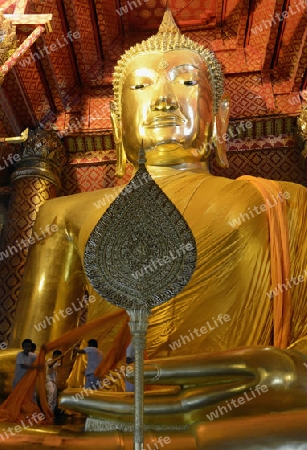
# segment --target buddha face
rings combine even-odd
[[[189,50],[173,50],[164,53],[160,52],[153,52],[138,55],[131,60],[128,65],[122,91],[122,142],[128,158],[132,162],[137,162],[139,149],[142,143],[146,151],[147,163],[153,165],[166,165],[197,161],[202,157],[202,143],[207,141],[212,129],[212,96],[211,87],[208,80],[208,70],[206,65],[198,54]]]

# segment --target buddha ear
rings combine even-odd
[[[221,99],[219,109],[216,118],[215,117],[216,122],[214,125],[216,137],[215,139],[216,149],[216,158],[217,162],[221,167],[225,168],[229,167],[228,160],[226,154],[226,142],[227,140],[226,135],[229,123],[230,104],[230,100],[228,94],[224,93]]]
[[[126,170],[126,154],[122,142],[122,125],[114,106],[114,102],[110,102],[110,111],[111,119],[113,130],[114,140],[116,148],[117,159],[116,166],[116,175],[121,177],[125,174]]]

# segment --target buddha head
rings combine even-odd
[[[118,158],[117,175],[124,175],[126,158],[133,164],[137,164],[140,145],[145,149],[147,164],[155,166],[163,166],[202,161],[207,159],[213,144],[216,149],[217,161],[222,166],[227,167],[226,144],[221,138],[227,131],[229,116],[229,99],[224,93],[223,73],[215,55],[209,50],[181,34],[168,9],[157,34],[129,49],[119,60],[114,73],[114,101],[111,105],[111,115]]]

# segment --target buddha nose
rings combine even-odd
[[[165,77],[161,77],[157,83],[155,88],[154,93],[153,99],[151,103],[151,111],[163,111],[165,112],[179,109],[180,107],[179,103],[173,91],[171,84]]]

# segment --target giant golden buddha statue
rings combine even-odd
[[[146,153],[148,171],[185,218],[196,240],[198,257],[195,271],[187,287],[175,298],[153,309],[149,321],[146,350],[149,360],[145,368],[145,378],[149,384],[159,383],[164,386],[145,397],[146,427],[172,429],[172,440],[167,448],[211,448],[207,435],[211,428],[203,423],[215,419],[222,420],[238,416],[225,430],[235,429],[238,437],[244,434],[241,416],[250,415],[263,424],[267,413],[286,411],[288,416],[273,415],[269,425],[263,425],[263,436],[269,436],[273,421],[281,435],[286,420],[294,421],[300,431],[307,413],[289,413],[294,409],[307,407],[305,358],[307,327],[306,285],[307,245],[304,232],[307,215],[307,190],[302,186],[287,182],[275,182],[247,177],[236,180],[213,176],[208,171],[208,158],[211,147],[215,146],[217,159],[222,166],[227,166],[225,134],[228,126],[229,102],[224,92],[221,68],[214,53],[181,35],[168,10],[158,33],[125,53],[120,60],[114,74],[114,102],[111,113],[118,156],[118,173],[124,173],[126,159],[137,167],[139,148],[142,142]],[[114,188],[50,200],[40,208],[36,224],[37,229],[48,224],[57,224],[58,232],[33,245],[27,261],[15,323],[10,344],[17,347],[26,335],[38,343],[51,341],[77,325],[78,313],[70,307],[82,297],[85,285],[95,300],[89,306],[88,321],[115,311],[116,307],[99,298],[86,279],[83,267],[84,250],[91,232],[108,206],[97,208],[93,205],[103,198],[108,201],[114,194]],[[133,414],[133,397],[129,394],[101,390],[76,402],[68,391],[62,398],[62,405],[89,415],[103,427],[125,430]],[[251,443],[232,436],[233,448],[251,448],[258,439],[256,428],[251,433]],[[100,345],[104,353],[111,347],[119,328],[114,327]],[[161,261],[148,261],[145,271],[163,267],[174,255],[165,255]],[[217,449],[226,436],[212,424]],[[104,448],[117,448],[109,435],[103,435],[107,443]],[[280,448],[272,438],[266,448]],[[140,270],[135,274],[141,282],[145,272]],[[141,248],[136,244],[136,251],[146,251],[146,241]],[[285,438],[284,442],[295,442],[293,436]],[[143,189],[132,182],[131,189]],[[212,410],[218,415],[209,419]],[[46,327],[34,327],[42,322]],[[64,313],[69,306],[70,314]]]

